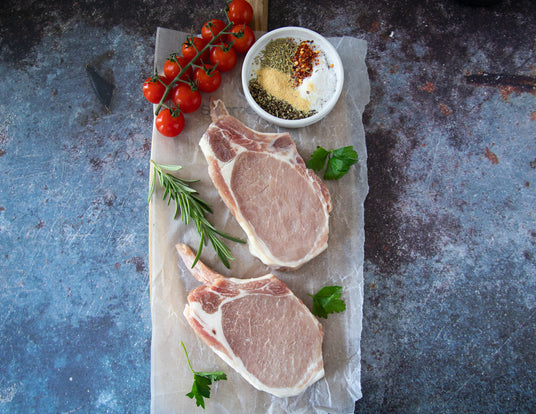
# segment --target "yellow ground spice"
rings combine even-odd
[[[299,91],[295,88],[292,87],[292,80],[291,76],[270,67],[262,67],[257,72],[257,79],[260,85],[270,94],[279,99],[287,102],[299,111],[309,111],[309,102],[305,99],[301,97]]]

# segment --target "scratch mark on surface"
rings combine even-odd
[[[433,176],[435,172],[435,168],[437,165],[437,157],[440,152],[441,145],[442,141],[442,137],[438,136],[433,150],[432,159],[432,164],[428,172],[428,174],[426,180],[426,186],[430,191],[432,184],[432,176]]]
[[[480,365],[482,367],[488,366],[496,357],[505,346],[514,340],[514,337],[519,336],[518,334],[521,334],[529,324],[532,326],[533,322],[532,323],[533,318],[536,313],[536,308],[533,308],[528,317],[526,318],[524,323],[519,327],[500,344],[495,351],[490,354],[489,357],[482,361]],[[454,400],[459,393],[479,374],[475,373],[467,378],[462,384],[462,385],[455,390],[452,396],[448,399],[447,404]]]
[[[503,74],[487,73],[483,73],[481,74],[474,74],[466,76],[465,79],[468,84],[473,84],[479,86],[495,86],[507,88],[521,92],[536,92],[536,78],[528,76]]]

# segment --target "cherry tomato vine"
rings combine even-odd
[[[146,79],[143,85],[143,94],[148,101],[156,105],[155,114],[155,124],[158,131],[163,135],[169,137],[175,137],[181,133],[185,124],[184,114],[195,112],[201,105],[201,93],[213,93],[219,88],[223,80],[221,74],[234,68],[237,62],[237,54],[245,54],[255,41],[255,36],[249,25],[253,17],[253,10],[250,4],[245,0],[227,1],[224,11],[227,23],[220,19],[213,18],[204,23],[200,31],[201,36],[190,34],[185,42],[181,45],[178,51],[169,56],[164,65],[163,74],[156,73],[152,76]]]

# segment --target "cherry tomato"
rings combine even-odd
[[[161,100],[166,90],[166,86],[162,82],[168,83],[168,79],[163,76],[158,76],[158,79],[155,79],[152,77],[147,78],[143,85],[142,91],[145,98],[150,102],[154,104],[158,104]]]
[[[211,93],[217,90],[221,83],[221,74],[217,69],[213,69],[211,65],[205,65],[205,67],[200,67],[195,69],[193,77],[195,83],[197,84],[200,91],[206,93]]]
[[[249,49],[255,42],[255,36],[253,30],[248,26],[244,24],[234,25],[230,32],[234,34],[229,34],[229,43],[234,42],[232,47],[239,53],[246,53]],[[239,33],[242,29],[244,33],[242,37],[238,38],[235,34]]]
[[[210,60],[211,64],[215,66],[217,63],[217,70],[221,72],[226,72],[234,68],[237,62],[237,58],[236,51],[231,47],[225,46],[227,45],[222,45],[222,47],[218,46],[212,48],[210,55]]]
[[[192,88],[191,84],[184,83],[180,83],[173,88],[172,96],[172,100],[175,105],[184,113],[191,113],[196,111],[200,107],[202,102],[202,98],[201,94],[197,88]]]
[[[182,55],[189,61],[193,60],[197,53],[203,49],[207,45],[208,41],[200,37],[193,37],[184,42],[182,46]],[[209,49],[207,49],[200,58],[195,61],[196,64],[200,64],[200,59],[207,63],[209,60]]]
[[[167,78],[172,80],[180,73],[181,69],[185,67],[190,61],[183,56],[176,56],[173,58],[171,58],[166,61],[163,68],[164,74]],[[188,80],[192,76],[193,72],[192,68],[190,66],[186,72],[182,75],[180,79],[184,80]]]
[[[204,24],[201,31],[201,35],[204,40],[210,41],[213,37],[218,35],[226,26],[225,22],[219,19],[211,19]]]
[[[229,20],[235,24],[249,24],[253,17],[253,9],[251,5],[245,0],[233,0],[228,7],[228,14]]]
[[[184,116],[181,111],[177,116],[173,116],[169,109],[166,108],[159,112],[156,118],[155,123],[157,130],[163,135],[167,137],[174,137],[180,134],[183,130],[185,123]]]

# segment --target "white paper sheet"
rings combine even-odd
[[[193,400],[185,396],[191,389],[193,379],[179,341],[185,342],[194,370],[203,371],[224,370],[229,378],[211,385],[211,398],[206,401],[206,413],[228,414],[315,413],[353,413],[355,400],[361,398],[360,367],[360,339],[362,326],[364,225],[363,204],[368,191],[366,162],[367,158],[362,113],[369,100],[370,90],[365,60],[367,46],[365,41],[348,37],[329,39],[339,51],[345,70],[345,85],[340,99],[333,111],[321,122],[303,129],[289,130],[303,159],[308,160],[318,144],[327,149],[353,144],[359,155],[359,163],[353,166],[348,174],[337,181],[326,181],[334,204],[330,220],[330,236],[328,249],[298,270],[288,273],[273,271],[249,254],[247,246],[227,241],[235,258],[229,271],[220,263],[209,245],[203,250],[202,261],[211,268],[227,276],[240,277],[256,277],[271,272],[283,281],[311,309],[313,300],[306,294],[314,294],[325,285],[341,285],[347,308],[345,312],[329,315],[328,319],[320,319],[325,333],[323,347],[325,377],[297,397],[279,398],[255,389],[214,354],[194,333],[183,316],[188,292],[199,285],[179,259],[174,246],[181,241],[197,249],[199,238],[193,226],[185,227],[179,219],[173,220],[174,207],[161,200],[163,194],[158,184],[150,206],[150,253],[152,329],[151,370],[151,410],[152,414],[201,412]],[[186,128],[178,138],[165,138],[153,129],[151,158],[159,163],[184,166],[177,174],[181,177],[201,180],[193,185],[201,197],[212,205],[215,214],[208,219],[221,230],[246,239],[244,234],[221,200],[208,175],[207,165],[197,143],[211,121],[208,109],[209,95],[203,95],[203,107],[194,114],[186,114]],[[258,131],[275,132],[284,130],[262,120],[247,106],[240,83],[241,59],[235,69],[224,74],[222,86],[214,95],[224,101],[230,113],[248,126]],[[155,65],[160,74],[169,54],[179,49],[187,34],[159,27],[157,32]]]

